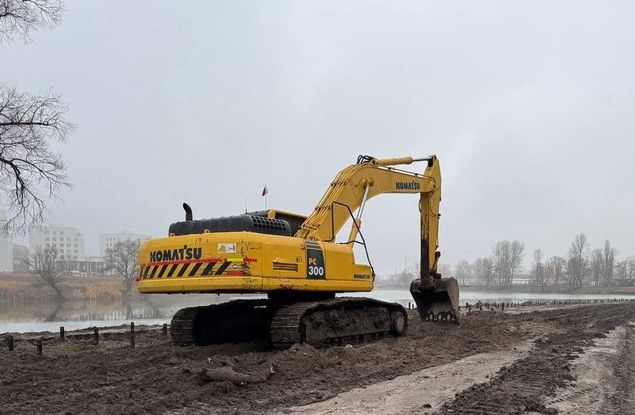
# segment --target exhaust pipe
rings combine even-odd
[[[192,221],[193,219],[193,215],[191,207],[186,203],[183,203],[183,208],[185,211],[185,221]]]

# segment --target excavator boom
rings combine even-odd
[[[440,255],[438,248],[438,236],[441,194],[441,176],[439,160],[435,155],[424,158],[405,157],[385,159],[378,159],[368,156],[359,156],[356,164],[343,169],[331,184],[312,213],[302,225],[296,236],[307,239],[329,241],[333,241],[340,230],[349,219],[351,213],[357,210],[362,211],[365,203],[371,198],[384,193],[419,194],[421,248],[420,277],[411,284],[410,290],[422,318],[427,320],[436,319],[450,319],[458,322],[458,284],[455,279],[441,279],[441,275],[437,273],[437,266]],[[423,174],[401,170],[395,166],[408,165],[415,162],[426,162],[427,166]],[[353,240],[361,226],[360,215],[357,216],[351,230],[349,241]]]

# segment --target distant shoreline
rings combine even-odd
[[[559,286],[544,287],[544,289],[538,286],[530,285],[516,285],[509,287],[492,287],[480,285],[461,285],[460,290],[475,292],[502,293],[530,293],[534,294],[538,293],[543,294],[604,294],[631,295],[635,296],[635,287],[582,287],[571,291],[567,287]],[[395,290],[408,289],[408,287],[400,284],[386,284],[381,282],[376,282],[375,290]]]

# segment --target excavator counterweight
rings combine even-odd
[[[375,274],[366,250],[367,264],[356,262],[352,247],[357,243],[367,246],[361,231],[364,206],[372,197],[385,193],[412,194],[419,195],[421,259],[420,277],[409,288],[423,320],[449,320],[458,322],[458,284],[454,278],[444,279],[437,273],[439,212],[441,196],[441,176],[438,157],[377,159],[369,156],[359,156],[356,163],[339,172],[311,214],[306,216],[273,209],[222,218],[195,219],[191,208],[184,203],[185,220],[171,224],[168,237],[147,241],[140,246],[138,289],[142,293],[266,293],[268,298],[237,300],[210,306],[185,308],[175,313],[169,330],[175,344],[205,344],[244,340],[256,336],[269,338],[273,346],[281,348],[299,342],[321,345],[370,340],[383,335],[401,335],[407,328],[407,313],[402,305],[360,297],[335,297],[342,293],[372,291]],[[424,173],[409,172],[396,167],[422,161],[428,163]],[[352,225],[346,241],[337,243],[336,237],[349,220]]]

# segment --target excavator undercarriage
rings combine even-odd
[[[235,300],[215,305],[185,308],[180,310],[174,315],[170,328],[170,333],[174,343],[180,345],[202,345],[261,339],[269,340],[273,348],[280,349],[286,348],[295,343],[307,343],[317,347],[322,346],[364,342],[388,335],[401,335],[407,328],[407,313],[403,306],[396,303],[390,303],[366,298],[340,297],[325,300],[313,301],[281,302],[271,299]]]

